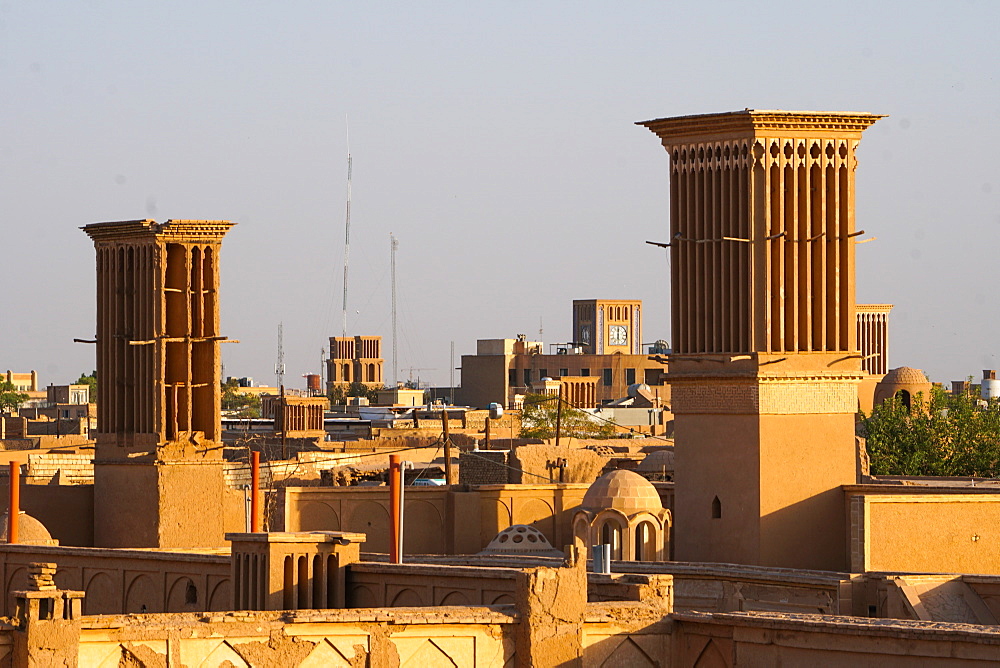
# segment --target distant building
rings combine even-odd
[[[383,373],[383,359],[381,355],[381,336],[357,336],[353,337],[329,337],[331,357],[327,362],[327,392],[339,386],[345,387],[355,382],[361,383],[369,387],[380,387],[384,386]]]
[[[5,376],[5,380],[13,384],[16,391],[21,392],[33,392],[38,391],[38,377],[37,372],[33,370],[26,373],[18,373],[7,370]]]
[[[874,404],[875,387],[888,372],[888,318],[893,305],[889,304],[856,304],[857,342],[861,357],[861,369],[865,375],[858,388],[859,408],[866,413],[870,413]]]
[[[642,354],[641,300],[573,300],[573,345],[581,347],[584,354],[609,354],[613,353],[634,354]]]
[[[54,404],[85,405],[90,403],[90,386],[86,384],[75,385],[50,385],[46,388],[47,396],[47,403]]]
[[[559,349],[556,354],[545,354],[541,342],[529,341],[522,335],[515,339],[490,339],[477,341],[477,355],[464,355],[461,359],[461,387],[457,390],[456,403],[483,408],[494,402],[509,407],[516,406],[519,397],[531,392],[545,378],[559,379],[566,377],[582,378],[596,377],[595,395],[574,399],[573,404],[598,406],[626,396],[630,385],[644,382],[663,403],[669,403],[670,391],[665,379],[667,368],[665,357],[623,351],[641,349],[641,344],[634,349],[631,342],[641,342],[641,331],[638,318],[640,301],[574,301],[574,338],[581,339],[588,324],[598,329],[589,330],[593,338],[590,347],[575,345],[579,340]],[[603,350],[611,352],[595,353],[586,350]],[[603,305],[605,316],[600,316]]]

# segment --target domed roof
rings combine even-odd
[[[527,525],[513,525],[500,532],[479,554],[484,555],[527,555],[563,557],[563,553],[555,549],[538,529]]]
[[[638,464],[637,470],[651,472],[674,471],[674,452],[673,448],[665,448],[665,449],[653,451],[646,455],[642,461]]]
[[[18,532],[18,543],[40,545],[57,545],[58,541],[54,540],[43,524],[35,518],[22,511],[19,513]],[[8,513],[4,512],[0,517],[0,542],[6,542],[8,529]]]
[[[882,379],[879,383],[898,385],[928,385],[929,381],[922,371],[918,369],[903,366],[890,370]]]
[[[583,509],[597,512],[611,507],[628,515],[643,510],[656,512],[663,509],[661,500],[654,486],[647,480],[635,472],[619,469],[610,472],[599,478],[590,486],[581,503]]]

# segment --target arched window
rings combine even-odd
[[[654,561],[657,559],[656,530],[652,522],[644,521],[635,526],[634,547],[634,561]]]
[[[600,544],[606,544],[611,545],[611,558],[615,560],[622,560],[622,530],[620,525],[613,520],[605,520],[601,527],[599,534]]]
[[[714,519],[718,519],[722,517],[722,506],[721,502],[717,496],[712,500],[711,517]]]
[[[911,408],[911,397],[910,393],[906,390],[899,390],[896,394],[903,406],[909,411]]]
[[[295,584],[294,573],[294,564],[292,555],[284,557],[284,575],[283,598],[283,609],[290,610],[294,608],[294,588]]]

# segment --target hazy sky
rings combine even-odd
[[[936,382],[962,378],[1000,365],[1000,312],[992,275],[1000,245],[1000,90],[998,84],[1000,6],[999,2],[496,2],[414,3],[282,2],[0,2],[0,369],[39,370],[42,384],[68,382],[94,367],[94,347],[71,342],[95,333],[94,250],[80,225],[115,219],[223,218],[237,222],[223,245],[222,332],[243,342],[224,346],[225,373],[273,384],[278,322],[283,322],[287,385],[303,387],[302,374],[318,371],[321,346],[340,333],[347,135],[354,160],[349,333],[383,335],[387,380],[392,380],[389,233],[397,235],[399,369],[439,385],[449,382],[449,346],[455,341],[456,357],[475,352],[476,339],[539,335],[540,319],[546,343],[569,340],[573,298],[641,298],[645,304],[644,340],[670,337],[664,252],[643,243],[667,238],[668,158],[655,136],[632,123],[650,118],[751,108],[862,111],[891,115],[866,132],[859,151],[857,222],[879,240],[858,247],[858,301],[892,303],[890,365],[923,367]]]

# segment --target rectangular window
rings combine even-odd
[[[612,386],[613,382],[613,370],[609,368],[605,368],[603,371],[603,385],[607,387]]]
[[[540,379],[548,377],[548,373],[546,368],[542,368],[540,369],[539,370],[539,377]]]
[[[523,369],[523,375],[524,385],[528,386],[532,383],[531,376],[531,369]]]
[[[636,368],[626,368],[625,371],[625,379],[627,385],[631,385],[635,383],[636,375]]]
[[[582,376],[587,377],[585,376],[590,376],[590,369],[588,368],[581,368],[580,373],[579,375]]]
[[[517,378],[516,369],[509,369],[508,376],[508,384],[511,386],[516,386],[517,382]]]
[[[567,368],[561,368],[559,371],[559,375],[560,377],[564,377],[569,375],[568,370]]]

